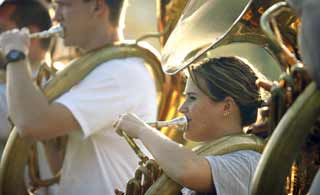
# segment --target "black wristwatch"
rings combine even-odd
[[[8,63],[15,62],[22,60],[24,60],[26,57],[25,53],[19,50],[12,49],[14,50],[10,50],[5,57],[5,65],[4,63],[1,67],[2,69],[6,69],[8,64]]]
[[[26,55],[24,54],[25,53],[19,50],[11,50],[7,53],[6,58],[6,59],[8,63],[12,62],[16,62],[22,60],[24,60],[26,57]]]

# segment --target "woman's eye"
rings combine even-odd
[[[188,99],[193,101],[197,99],[196,98],[195,96],[188,96]]]

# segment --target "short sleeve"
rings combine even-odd
[[[135,112],[135,105],[140,104],[145,101],[142,96],[138,92],[142,90],[141,88],[146,87],[146,93],[148,93],[152,96],[155,96],[155,89],[150,86],[143,85],[144,77],[149,77],[149,74],[144,65],[142,60],[135,60],[115,59],[107,62],[101,65],[92,72],[82,81],[68,92],[58,98],[55,102],[62,104],[68,108],[72,113],[81,126],[84,138],[104,130],[104,133],[109,130],[113,130],[112,124],[119,116],[125,112]],[[153,82],[151,78],[149,82]]]
[[[220,156],[210,156],[206,157],[210,165],[215,188],[218,195],[235,195],[233,194],[242,195],[248,195],[250,186],[253,175],[260,157],[259,153],[252,151],[240,151]]]

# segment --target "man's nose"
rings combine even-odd
[[[53,21],[61,22],[62,20],[62,16],[59,10],[57,9],[55,12],[53,19]]]

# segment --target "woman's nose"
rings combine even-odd
[[[187,114],[188,109],[187,108],[186,101],[184,101],[182,105],[179,107],[178,111],[185,114],[186,112]]]

